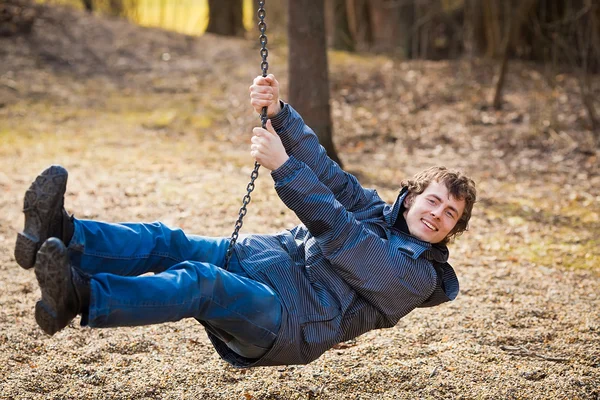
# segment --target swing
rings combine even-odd
[[[239,211],[239,215],[234,227],[226,254],[224,269],[228,269],[229,261],[232,255],[234,246],[239,236],[239,232],[243,225],[243,219],[247,212],[247,206],[251,200],[251,194],[255,187],[254,181],[258,178],[260,164],[255,160],[254,169],[250,176],[250,181],[246,187],[247,192],[242,201],[242,206]],[[265,22],[266,12],[264,8],[265,0],[259,0],[257,15],[259,19],[258,27],[260,32],[259,41],[261,46],[260,53],[262,61],[260,65],[263,77],[267,77],[268,65],[267,59],[268,55],[266,30],[267,26]],[[263,129],[266,129],[267,115],[267,107],[263,107],[260,117]]]

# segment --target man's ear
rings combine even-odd
[[[403,202],[403,206],[408,210],[412,205],[414,201],[415,196],[411,193],[408,193],[404,199]]]

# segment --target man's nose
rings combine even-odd
[[[430,213],[432,217],[440,219],[439,218],[440,214],[441,216],[441,212],[440,208],[435,208],[431,210]]]

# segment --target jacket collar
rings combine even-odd
[[[384,217],[389,226],[393,227],[396,221],[397,217],[402,204],[408,193],[408,187],[402,187],[396,200],[391,208],[384,210]]]

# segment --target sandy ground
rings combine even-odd
[[[451,260],[461,280],[461,293],[456,301],[433,309],[417,309],[392,329],[371,332],[334,348],[310,365],[237,370],[218,359],[200,325],[190,320],[156,326],[94,330],[79,327],[78,320],[53,337],[45,336],[35,323],[32,310],[40,293],[33,273],[18,268],[12,254],[16,234],[22,227],[22,196],[32,179],[50,163],[60,163],[71,171],[65,206],[78,217],[117,221],[163,221],[196,234],[230,236],[253,163],[248,154],[249,129],[258,122],[248,104],[247,87],[260,70],[255,39],[194,38],[131,26],[122,21],[99,19],[66,10],[44,10],[30,38],[0,38],[0,340],[0,398],[14,399],[312,399],[600,399],[600,175],[598,158],[572,78],[567,74],[552,75],[561,85],[551,88],[545,70],[515,62],[508,79],[505,110],[496,113],[485,106],[492,83],[492,66],[476,62],[401,62],[385,58],[330,54],[335,142],[347,169],[392,202],[401,179],[437,163],[460,168],[476,179],[480,193],[470,230],[451,245]],[[243,232],[271,232],[295,225],[298,219],[279,202],[267,172],[262,170]],[[270,52],[271,69],[287,85],[285,47],[275,44]]]

